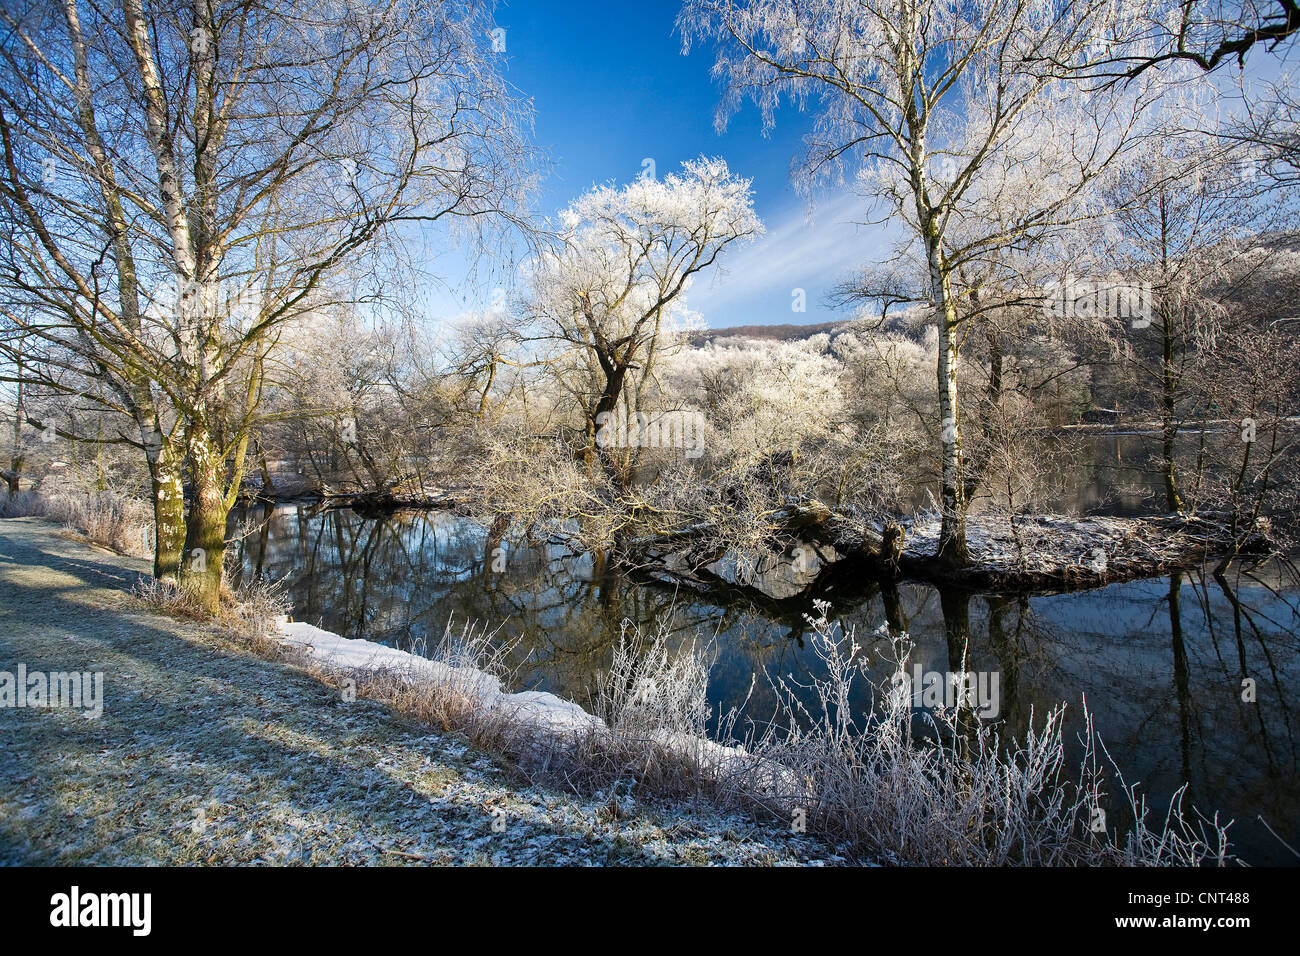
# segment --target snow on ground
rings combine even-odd
[[[528,784],[457,738],[409,722],[373,700],[342,701],[338,692],[292,666],[250,657],[218,629],[137,612],[124,592],[146,564],[69,540],[40,519],[0,519],[0,669],[88,670],[104,672],[104,716],[92,720],[70,711],[0,708],[0,864],[623,864],[823,864],[843,861],[813,839],[736,814],[722,815],[699,807],[634,801],[624,791],[583,798]],[[565,713],[567,708],[543,701],[537,713]]]
[[[397,677],[413,686],[424,684],[440,685],[474,697],[478,707],[499,712],[537,734],[533,741],[540,753],[564,745],[576,734],[607,731],[605,723],[572,701],[541,691],[504,692],[497,677],[472,667],[454,666],[370,641],[346,638],[302,622],[283,623],[284,643],[305,653],[316,664],[341,674],[382,673]],[[694,759],[701,766],[748,775],[754,785],[769,793],[781,783],[790,783],[788,774],[771,762],[750,755],[742,747],[726,745],[701,737],[679,733],[660,732],[655,739],[665,747]]]
[[[993,582],[1096,584],[1146,574],[1152,574],[1202,558],[1207,553],[1204,536],[1212,526],[1190,523],[1184,526],[1174,517],[1129,518],[1096,516],[1036,515],[1015,517],[1014,524],[1007,515],[970,515],[967,520],[967,542],[971,557],[971,575]],[[907,523],[902,561],[922,562],[934,556],[938,549],[940,518],[936,512],[921,513]]]
[[[398,673],[413,683],[425,681],[459,687],[474,695],[485,708],[508,711],[515,720],[538,727],[557,731],[578,730],[599,726],[602,722],[575,703],[546,692],[531,691],[510,694],[503,691],[497,678],[483,671],[467,667],[455,667],[370,641],[349,639],[302,622],[293,622],[282,625],[286,644],[303,650],[318,663],[344,671]]]

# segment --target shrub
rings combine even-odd
[[[0,518],[12,518],[34,516],[42,516],[46,514],[46,503],[39,493],[31,490],[26,490],[14,495],[5,494],[0,500]]]
[[[828,675],[811,681],[814,703],[806,708],[785,679],[776,682],[786,719],[773,723],[752,745],[756,752],[788,770],[788,781],[799,781],[798,791],[785,793],[775,810],[786,813],[798,802],[806,812],[809,832],[822,832],[858,855],[924,865],[1194,865],[1227,860],[1227,826],[1182,811],[1183,789],[1175,794],[1162,821],[1153,824],[1135,786],[1127,786],[1097,737],[1085,705],[1081,738],[1083,753],[1077,774],[1066,773],[1063,704],[1052,709],[1038,727],[1032,724],[1023,741],[1002,739],[998,723],[979,720],[956,707],[926,711],[920,733],[913,713],[907,641],[899,641],[891,678],[871,685],[875,706],[870,716],[858,721],[848,703],[854,681],[866,679],[867,660],[852,631],[846,634],[825,618],[823,603],[812,623],[812,644]],[[1093,832],[1092,823],[1105,800],[1109,767],[1127,815],[1126,826]]]

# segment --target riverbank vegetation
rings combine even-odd
[[[85,536],[90,541],[126,555],[149,556],[153,555],[152,526],[147,505],[139,496],[110,491],[83,491],[79,489],[53,489],[54,482],[49,482],[43,491],[29,490],[6,496],[0,503],[0,517],[7,518],[38,516],[63,524],[69,530]]]
[[[773,824],[815,837],[856,862],[932,865],[1059,865],[1190,866],[1228,862],[1228,823],[1184,809],[1181,789],[1167,807],[1149,807],[1136,786],[1127,784],[1097,739],[1085,707],[1080,765],[1067,761],[1063,705],[1048,712],[1020,741],[1003,738],[996,723],[978,720],[965,704],[928,710],[915,719],[907,633],[896,633],[889,673],[882,679],[868,676],[874,662],[850,633],[827,619],[824,604],[809,623],[825,676],[812,679],[813,700],[783,677],[770,675],[781,711],[758,722],[739,710],[722,716],[710,735],[709,653],[699,644],[680,649],[665,631],[646,635],[628,627],[593,695],[594,715],[570,709],[542,718],[529,695],[501,698],[499,687],[511,679],[498,646],[472,624],[453,629],[414,658],[386,648],[378,658],[350,643],[340,657],[331,651],[339,639],[316,631],[292,638],[294,660],[322,679],[468,738],[477,748],[505,756],[532,784],[562,787],[581,795],[625,791],[638,799],[673,800],[719,812],[756,813]],[[875,704],[869,717],[856,716],[849,702],[866,681]]]

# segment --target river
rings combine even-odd
[[[1237,820],[1230,833],[1236,852],[1249,863],[1300,864],[1259,819],[1300,849],[1300,775],[1297,771],[1297,684],[1300,680],[1300,585],[1289,561],[1234,566],[1226,576],[1216,577],[1210,567],[1068,594],[996,594],[905,582],[892,591],[863,576],[844,575],[821,597],[831,602],[830,616],[854,632],[870,654],[887,655],[891,639],[882,629],[891,611],[915,644],[911,662],[927,673],[963,670],[997,674],[998,716],[1016,736],[1058,702],[1067,703],[1072,740],[1085,697],[1097,731],[1129,782],[1140,780],[1153,814],[1161,814],[1175,788],[1187,781],[1189,804]],[[808,640],[811,602],[762,606],[735,594],[700,595],[630,578],[588,555],[573,554],[557,543],[495,542],[481,524],[446,511],[369,516],[302,503],[252,507],[236,515],[248,533],[238,543],[242,570],[284,581],[295,617],[338,633],[410,649],[438,639],[449,621],[485,623],[513,642],[521,685],[551,691],[585,704],[626,620],[650,634],[664,620],[677,640],[703,640],[715,657],[708,694],[716,715],[748,699],[746,715],[765,721],[775,708],[769,677],[781,674],[804,680],[819,669]],[[1099,470],[1081,484],[1080,509],[1127,513],[1147,509],[1151,476],[1125,470],[1122,441],[1100,440]],[[871,706],[864,688],[854,706]],[[1112,446],[1120,464],[1105,462]]]

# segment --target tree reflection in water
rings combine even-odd
[[[1063,700],[1076,720],[1084,696],[1103,740],[1129,780],[1140,780],[1152,812],[1161,813],[1172,791],[1186,779],[1193,804],[1237,818],[1232,834],[1238,852],[1251,863],[1298,862],[1255,818],[1260,814],[1290,844],[1300,847],[1300,800],[1292,690],[1300,676],[1300,589],[1294,567],[1283,561],[1218,574],[1197,570],[1083,592],[1051,595],[984,594],[915,583],[876,582],[848,568],[822,597],[832,602],[830,611],[879,661],[872,676],[886,677],[892,637],[907,633],[914,645],[912,660],[928,671],[998,671],[1001,715],[1009,734],[1022,735],[1030,720]],[[504,528],[489,528],[448,512],[376,516],[290,505],[245,512],[240,552],[242,571],[286,579],[295,617],[341,634],[410,649],[440,636],[449,621],[480,621],[514,642],[522,681],[585,703],[627,620],[648,633],[663,619],[677,641],[711,640],[716,656],[710,691],[716,713],[750,698],[746,713],[759,722],[771,715],[775,700],[764,673],[807,677],[819,663],[804,639],[812,604],[778,605],[727,592],[697,594],[626,576],[599,555],[575,554],[562,544],[505,538]],[[1243,701],[1242,680],[1254,680],[1258,699]],[[865,686],[852,705],[871,706]]]

